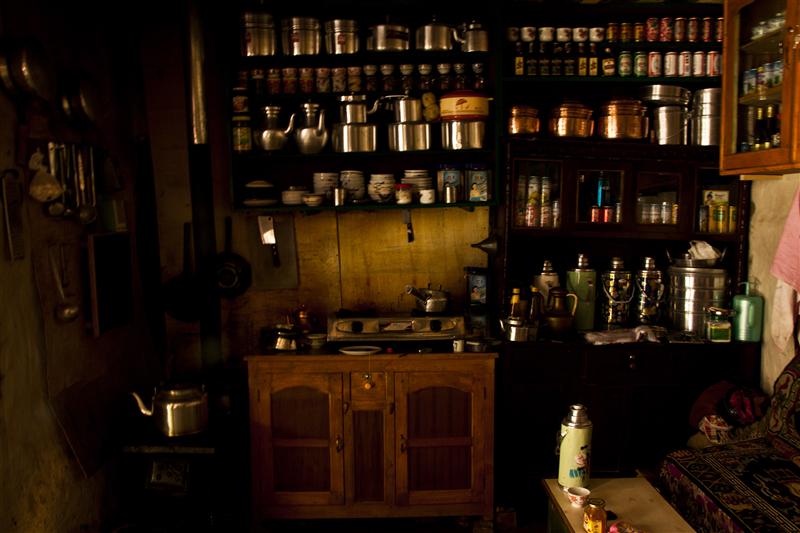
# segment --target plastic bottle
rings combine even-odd
[[[761,339],[763,323],[763,315],[764,299],[758,295],[750,295],[750,282],[743,282],[738,285],[744,285],[744,294],[738,294],[733,297],[733,307],[734,311],[733,324],[734,332],[733,336],[736,341],[749,342],[759,342]]]
[[[597,275],[595,270],[590,268],[588,258],[585,254],[579,254],[576,268],[567,272],[567,282],[566,287],[568,291],[577,295],[578,299],[577,309],[575,315],[575,323],[576,329],[584,331],[593,329],[594,327]]]

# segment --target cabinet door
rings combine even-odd
[[[725,3],[725,33],[724,58],[721,168],[724,173],[782,173],[799,168],[797,107],[800,103],[800,76],[797,72],[800,23],[797,2],[782,0],[732,0]]]
[[[344,442],[342,408],[343,387],[341,374],[278,374],[262,373],[251,392],[251,441],[253,460],[253,482],[256,503],[270,505],[331,505],[344,503],[344,465],[343,454]]]
[[[395,380],[397,407],[397,432],[396,463],[397,503],[403,505],[449,503],[480,503],[487,492],[485,465],[488,439],[490,438],[492,414],[488,412],[486,379],[478,374],[449,372],[413,372],[396,374]]]

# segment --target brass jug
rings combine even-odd
[[[568,334],[574,325],[574,318],[578,303],[578,296],[560,287],[554,287],[549,290],[546,309],[545,307],[544,318],[553,337],[558,338],[562,338]],[[567,300],[572,298],[572,304],[570,308],[567,307]]]

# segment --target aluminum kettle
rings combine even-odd
[[[263,127],[255,130],[253,134],[256,145],[267,151],[278,150],[283,149],[288,139],[294,128],[295,114],[291,115],[288,125],[286,129],[281,129],[279,123],[280,106],[265,106],[262,108],[263,118]]]
[[[326,145],[328,138],[328,134],[325,124],[325,110],[321,108],[319,104],[313,103],[304,103],[302,106],[302,113],[295,118],[295,122],[299,122],[295,130],[295,139],[299,151],[304,154],[315,154],[320,152]]]
[[[405,285],[405,292],[415,297],[418,309],[427,313],[439,313],[443,312],[447,309],[448,299],[448,292],[441,290],[433,290],[429,288],[421,289],[417,289],[410,285]]]
[[[201,386],[185,384],[180,384],[156,389],[151,402],[151,407],[147,407],[141,397],[135,392],[131,392],[142,414],[146,416],[152,416],[157,427],[165,436],[174,437],[200,433],[206,430],[208,423],[208,398],[207,393]]]

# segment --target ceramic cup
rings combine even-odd
[[[589,489],[582,487],[569,487],[566,492],[569,500],[573,506],[580,507],[584,507],[589,496],[591,492]]]
[[[420,204],[433,204],[435,201],[435,189],[421,189],[420,192]]]

